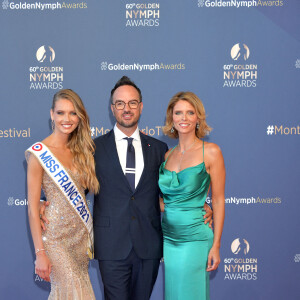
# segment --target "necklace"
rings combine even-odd
[[[181,165],[183,157],[186,152],[192,148],[195,143],[197,139],[195,138],[193,143],[191,145],[181,152],[180,151],[181,155],[181,156],[178,167],[178,172],[182,171],[181,170]],[[178,146],[179,148],[179,143]]]

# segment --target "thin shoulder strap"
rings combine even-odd
[[[203,141],[203,163],[204,161],[204,139]]]
[[[177,146],[176,144],[176,146],[172,148],[172,149],[168,155],[165,161],[165,163],[166,163],[170,155]]]

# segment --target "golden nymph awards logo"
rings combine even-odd
[[[74,10],[75,9],[85,9],[88,7],[86,2],[76,3],[61,2],[61,3],[57,1],[53,3],[53,2],[48,3],[36,1],[32,3],[31,4],[28,0],[23,2],[19,1],[18,0],[16,4],[13,0],[12,1],[8,0],[3,0],[2,3],[2,8],[5,10],[9,9],[12,10],[27,10],[40,11],[51,10],[70,9]]]
[[[284,5],[284,0],[272,0],[274,1],[266,0],[198,0],[198,7],[219,8],[235,7],[236,8],[249,8],[262,6],[263,7],[279,7]]]
[[[158,3],[127,3],[126,5],[125,3],[126,14],[125,12],[126,18],[126,27],[155,27],[159,26],[160,10],[160,4]]]
[[[234,257],[226,258],[224,260],[224,274],[225,272],[224,280],[257,280],[258,262],[257,258],[249,258],[248,256],[250,252],[250,243],[246,239],[242,238],[236,238],[231,244],[231,251]]]
[[[8,206],[27,206],[28,204],[28,200],[26,199],[22,199],[16,198],[16,199],[13,197],[9,197],[7,201]]]
[[[246,44],[242,43],[237,43],[231,48],[230,55],[233,62],[229,64],[225,64],[223,67],[223,87],[256,87],[257,83],[257,79],[258,75],[257,66],[256,64],[247,64],[246,61],[248,61],[250,56],[250,49]]]
[[[47,45],[43,45],[37,49],[36,54],[37,65],[29,67],[29,71],[30,89],[36,90],[47,89],[63,89],[63,67],[59,66],[54,66],[52,65],[56,57],[55,51],[52,46]]]

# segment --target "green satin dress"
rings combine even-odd
[[[204,224],[204,219],[205,211],[203,208],[207,195],[210,183],[210,175],[206,172],[204,160],[201,164],[184,169],[177,173],[164,168],[167,160],[160,166],[159,177],[159,185],[164,198],[165,208],[163,216],[162,225],[164,241],[165,286],[165,300],[209,300],[209,273],[206,271],[208,254],[213,242],[213,233],[208,224]],[[204,142],[203,144],[203,159],[204,157]]]

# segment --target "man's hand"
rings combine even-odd
[[[209,223],[209,226],[212,230],[213,217],[212,219],[213,215],[213,212],[209,205],[206,202],[204,205],[204,209],[206,212],[206,213],[203,218],[205,219],[204,223],[206,224]]]
[[[49,222],[47,218],[45,216],[45,210],[47,205],[48,207],[50,203],[47,201],[42,201],[44,202],[40,202],[40,207],[39,211],[40,217],[40,221],[42,230],[45,231],[46,229],[46,228],[45,224],[49,224]]]

